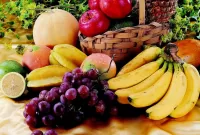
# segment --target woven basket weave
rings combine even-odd
[[[159,45],[161,42],[160,37],[163,35],[168,33],[169,29],[169,24],[167,23],[162,23],[162,24],[155,22],[153,22],[147,25],[145,25],[145,0],[139,0],[139,25],[132,27],[127,27],[113,31],[108,31],[102,34],[103,35],[99,35],[92,37],[85,37],[80,33],[79,32],[79,37],[81,48],[86,54],[97,53],[103,53],[112,56],[115,54],[114,58],[115,62],[120,62],[125,61],[129,59],[139,53],[142,49],[142,45],[151,44]]]

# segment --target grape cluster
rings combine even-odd
[[[99,71],[95,69],[91,69],[84,73],[80,68],[76,68],[71,72],[67,72],[63,77],[62,84],[58,87],[54,87],[49,90],[43,90],[39,93],[39,97],[34,98],[25,106],[24,115],[26,119],[26,123],[31,127],[38,127],[42,126],[55,127],[61,127],[68,128],[79,124],[84,121],[86,117],[94,116],[107,117],[111,115],[117,115],[118,111],[115,93],[109,90],[108,89],[108,85],[107,81],[98,79],[100,78]]]

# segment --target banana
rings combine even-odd
[[[28,83],[27,82],[27,87],[35,88],[42,87],[46,87],[51,86],[51,87],[60,85],[62,81],[62,79],[65,73],[71,71],[71,70],[64,67],[60,65],[48,65],[50,66],[46,66],[41,68],[36,69],[32,71],[27,75],[27,79]]]
[[[53,50],[61,55],[70,61],[71,61],[78,66],[81,66],[82,63],[87,56],[87,55],[75,47],[71,45],[67,44],[59,44],[61,45],[56,45]]]
[[[187,87],[185,95],[182,101],[175,109],[170,115],[170,116],[174,118],[178,118],[184,116],[191,111],[194,107],[198,100],[199,94],[199,89],[200,87],[198,79],[199,81],[199,75],[196,75],[197,68],[193,68],[193,66],[189,64],[185,63],[184,62],[183,68],[184,66],[184,70],[187,80]]]
[[[117,95],[117,99],[119,103],[123,104],[127,104],[129,103],[128,101],[128,97],[130,94],[140,92],[146,89],[155,83],[165,72],[167,68],[167,64],[168,66],[167,62],[165,62],[162,67],[162,68],[158,70],[149,77],[143,81],[138,84],[128,88],[122,89],[117,90],[115,93]]]
[[[145,50],[140,53],[134,58],[124,66],[122,68],[119,72],[117,76],[122,75],[129,72],[134,70],[142,66],[143,65],[148,63],[156,59],[161,53],[161,48],[154,46],[156,47],[151,47]]]
[[[121,88],[125,88],[135,85],[139,83],[150,76],[151,75],[158,70],[160,66],[164,61],[165,60],[161,57],[155,61],[149,63],[142,66],[138,68],[133,71],[130,72],[123,75],[118,76],[109,80],[108,79],[109,88],[113,90],[119,89]]]
[[[189,64],[190,68],[193,68],[193,70],[196,75],[197,77],[198,75],[198,82],[200,86],[200,76],[198,71],[195,66],[194,67],[191,63],[190,66]],[[200,93],[200,89],[199,87],[199,91]]]
[[[175,63],[174,64],[174,72],[170,86],[167,92],[163,98],[156,104],[146,110],[146,114],[147,113],[149,118],[155,120],[160,120],[170,115],[170,114],[181,102],[182,101],[186,91],[187,85],[187,81],[186,77],[181,68],[179,64]]]
[[[53,65],[60,65],[60,63],[56,60],[52,54],[50,54],[49,59],[50,64]]]
[[[154,84],[145,90],[141,92],[137,93],[134,93],[129,96],[128,99],[131,105],[138,108],[145,107],[149,106],[155,103],[161,99],[164,95],[169,87],[170,84],[172,79],[173,71],[173,67],[172,63],[169,63],[168,69],[160,79]]]
[[[54,51],[51,52],[51,53],[56,60],[63,66],[71,70],[72,70],[77,67],[78,67],[78,66],[74,64],[74,63],[67,59],[65,57]]]

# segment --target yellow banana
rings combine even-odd
[[[149,77],[143,81],[141,82],[140,83],[128,88],[122,89],[117,90],[115,93],[117,95],[117,99],[119,103],[123,104],[127,104],[129,103],[128,101],[128,97],[130,94],[140,92],[146,89],[155,83],[165,72],[167,68],[167,64],[168,66],[167,62],[165,62],[162,67],[162,68],[158,70]]]
[[[164,61],[164,59],[160,57],[160,58],[155,61],[149,63],[144,65],[139,68],[135,69],[135,70],[130,72],[123,75],[118,76],[109,80],[108,82],[109,86],[110,89],[114,90],[122,88],[126,88],[134,85],[139,83],[150,76],[151,75],[158,70],[160,66]]]
[[[140,108],[142,107],[146,107],[151,105],[155,103],[161,99],[164,95],[169,87],[170,84],[172,79],[173,71],[173,67],[172,63],[169,63],[168,69],[160,79],[154,84],[145,90],[141,92],[137,93],[131,94],[128,98],[129,101],[132,106]]]
[[[175,63],[174,64],[174,72],[170,86],[166,94],[158,103],[151,107],[146,110],[146,114],[147,113],[149,118],[155,120],[160,120],[170,115],[170,114],[181,102],[182,101],[186,91],[187,85],[187,81],[186,77],[181,68],[179,64]]]
[[[60,63],[56,60],[52,54],[50,54],[49,59],[50,64],[53,65],[60,65]]]
[[[59,44],[61,45],[56,45],[53,50],[61,55],[67,59],[71,61],[78,66],[81,66],[82,63],[87,56],[87,55],[75,47],[71,45],[67,44]]]
[[[151,47],[145,50],[140,53],[129,62],[124,66],[122,68],[119,72],[117,76],[122,75],[129,72],[134,70],[142,66],[143,65],[148,63],[156,59],[161,53],[161,48],[154,46],[156,47]]]
[[[51,53],[56,60],[63,66],[71,70],[72,70],[77,67],[78,67],[78,66],[74,64],[74,63],[67,59],[65,57],[54,51],[51,52]]]
[[[197,68],[192,65],[192,64],[188,65],[191,67],[189,68],[193,68],[193,70],[196,75],[196,77],[197,75],[199,79],[198,80],[199,85],[200,83],[200,76],[198,70],[196,69]],[[200,89],[199,87],[199,91],[200,93]]]
[[[197,69],[192,67],[192,65],[185,63],[184,62],[183,68],[184,66],[184,70],[187,80],[187,87],[185,95],[182,101],[175,109],[170,115],[170,116],[174,118],[178,118],[184,116],[191,111],[194,107],[198,100],[199,94],[199,89],[200,87],[198,79],[199,81],[199,75],[195,75],[197,74],[195,73],[197,70]]]

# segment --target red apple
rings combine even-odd
[[[120,19],[124,18],[130,13],[132,9],[132,5],[131,0],[100,0],[100,7],[103,12],[109,17],[113,19]]]
[[[82,34],[88,37],[91,37],[96,35],[101,34],[107,31],[110,25],[110,21],[100,10],[96,10],[96,9],[94,10],[89,10],[82,15],[79,21],[79,28]]]
[[[96,9],[100,10],[99,1],[100,0],[89,0],[88,3],[90,9]]]

